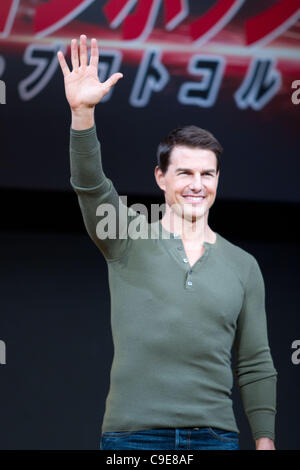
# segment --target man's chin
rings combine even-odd
[[[202,204],[196,205],[198,204],[189,204],[187,203],[183,204],[175,203],[170,207],[173,208],[173,212],[175,213],[181,218],[190,222],[194,222],[198,219],[202,219],[207,209],[207,206]]]
[[[194,223],[198,221],[200,222],[202,220],[205,213],[205,211],[203,210],[199,210],[199,209],[197,210],[187,211],[182,214],[183,219],[188,222],[192,222]]]
[[[194,205],[196,206],[185,206],[183,209],[183,216],[184,218],[201,217],[203,216],[205,212],[205,208],[204,207],[199,205],[200,206]]]

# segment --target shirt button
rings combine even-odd
[[[189,274],[192,274],[193,271],[191,270],[189,270]]]
[[[182,246],[178,246],[177,248],[178,250],[182,250],[183,249]]]
[[[189,261],[187,260],[189,259],[185,258],[183,259],[184,263],[187,263]]]
[[[192,286],[192,282],[190,281],[189,280],[187,284],[190,286]]]

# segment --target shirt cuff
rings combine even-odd
[[[248,416],[250,427],[252,431],[253,439],[255,440],[263,437],[267,437],[275,441],[275,413],[269,412],[258,411]]]

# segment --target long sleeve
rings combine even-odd
[[[254,440],[263,437],[268,437],[275,440],[275,432],[276,398],[277,372],[274,366],[268,342],[267,325],[265,307],[265,289],[263,277],[257,261],[253,257],[245,289],[244,300],[243,305],[238,318],[234,346],[236,357],[235,376],[236,376],[245,412],[247,416]]]
[[[116,190],[111,180],[105,176],[102,166],[100,142],[98,140],[95,126],[85,130],[78,130],[70,129],[70,162],[71,174],[70,183],[77,195],[85,226],[89,235],[96,245],[101,251],[107,260],[114,260],[120,258],[126,251],[130,242],[128,235],[128,230],[129,218],[136,214],[123,203]]]

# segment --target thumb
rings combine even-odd
[[[115,73],[111,75],[111,77],[104,82],[103,85],[105,88],[109,88],[116,84],[119,79],[124,77],[122,73]]]

